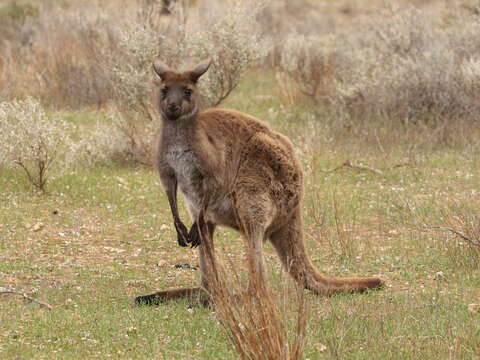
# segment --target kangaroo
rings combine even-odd
[[[241,232],[246,242],[249,271],[264,280],[264,268],[262,250],[263,243],[268,240],[272,243],[284,267],[294,280],[315,293],[327,295],[339,292],[361,292],[367,289],[383,287],[383,281],[378,277],[335,278],[324,276],[317,271],[307,256],[303,238],[302,202],[304,190],[302,168],[294,153],[293,145],[288,138],[272,130],[266,123],[239,111],[215,108],[199,110],[199,94],[196,86],[199,79],[209,68],[211,62],[208,58],[189,71],[177,73],[160,61],[155,61],[153,67],[162,81],[157,105],[162,118],[162,129],[156,159],[161,182],[168,198],[179,245],[198,247],[201,278],[201,287],[168,290],[136,298],[136,304],[155,304],[208,291],[205,254],[199,234],[199,216],[203,216],[208,232],[212,235],[217,225],[229,227]],[[179,216],[177,198],[177,185],[182,192],[193,223],[189,232]],[[201,215],[202,208],[206,212]]]

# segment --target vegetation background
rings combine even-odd
[[[0,359],[64,358],[264,359],[476,359],[480,358],[480,132],[480,2],[471,0],[399,0],[386,3],[374,0],[274,0],[262,2],[206,0],[166,2],[151,0],[9,0],[0,2],[0,323]],[[313,263],[330,276],[382,275],[389,285],[381,292],[323,298],[297,289],[283,272],[271,246],[266,245],[265,258],[269,270],[270,288],[257,290],[266,297],[232,300],[232,292],[220,293],[228,306],[217,312],[181,301],[153,308],[132,306],[133,297],[159,289],[196,285],[198,280],[196,251],[177,247],[168,204],[151,161],[160,123],[154,101],[157,82],[150,65],[157,55],[175,68],[185,68],[210,55],[215,63],[202,83],[204,105],[234,108],[256,116],[292,139],[304,166],[306,193],[304,208],[306,241]],[[219,284],[236,291],[244,287],[244,248],[238,234],[222,228],[216,236],[216,246],[225,270],[235,275]],[[268,326],[255,319],[275,318]],[[35,302],[8,290],[28,294]],[[278,343],[268,342],[275,335]]]

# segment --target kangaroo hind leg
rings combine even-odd
[[[263,286],[266,282],[265,268],[263,257],[263,244],[267,238],[267,233],[274,216],[274,206],[267,193],[246,191],[237,193],[236,204],[236,210],[238,226],[245,239],[249,272],[250,290],[255,289],[255,284]]]
[[[135,297],[135,305],[159,305],[171,301],[187,298],[193,302],[205,306],[209,306],[208,283],[206,273],[205,249],[204,250],[205,244],[200,244],[198,247],[198,251],[200,270],[200,276],[201,286],[197,287],[172,289],[156,292],[148,295]],[[207,224],[209,236],[213,237],[215,229],[215,225],[208,222]]]
[[[194,300],[198,299],[201,303],[201,300],[204,296],[204,291],[202,287],[195,287],[191,288],[183,288],[166,290],[143,296],[139,296],[135,298],[135,305],[159,305],[170,301],[184,298],[188,298]]]

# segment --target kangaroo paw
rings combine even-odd
[[[199,246],[201,243],[200,233],[199,232],[197,223],[194,223],[192,226],[188,235],[190,244],[192,248]]]
[[[179,246],[184,247],[188,246],[189,240],[189,236],[187,228],[182,224],[184,223],[176,223],[175,226],[177,233],[177,239]]]
[[[187,247],[188,245],[187,240],[189,239],[186,239],[182,236],[179,234],[177,234],[177,237],[178,245],[182,247]]]

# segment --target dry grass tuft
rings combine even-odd
[[[15,1],[0,8],[0,82],[6,85],[0,88],[0,96],[9,99],[31,96],[40,99],[42,104],[72,109],[103,106],[111,97],[112,89],[100,64],[96,61],[98,48],[112,47],[115,43],[112,32],[112,15],[107,17],[103,11],[93,11],[87,3],[70,4],[63,6],[50,2],[35,2],[23,4]],[[15,11],[15,16],[11,15],[4,21],[5,11],[12,8],[19,9]]]
[[[283,306],[283,314],[287,314],[286,309],[289,299],[294,301],[297,307],[296,314],[297,318],[293,325],[293,331],[290,331],[286,317],[282,316],[277,297],[269,286],[255,273],[250,273],[248,292],[239,292],[240,277],[231,263],[228,271],[214,258],[212,237],[203,231],[202,241],[207,261],[207,281],[209,285],[208,291],[220,322],[223,326],[241,359],[266,359],[270,360],[279,359],[285,360],[302,359],[306,342],[306,331],[308,316],[305,297],[303,288],[295,287],[294,296],[284,293]]]
[[[476,211],[462,207],[457,204],[455,204],[441,209],[441,218],[443,221],[443,225],[437,226],[425,226],[426,230],[444,232],[444,240],[442,244],[445,251],[452,260],[452,262],[467,268],[480,269],[480,217]]]

